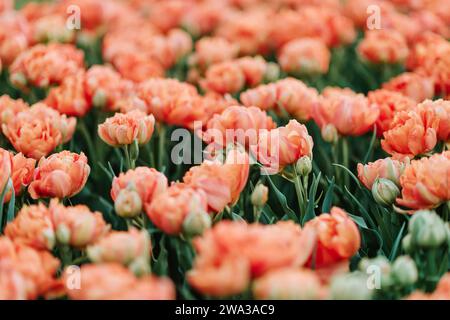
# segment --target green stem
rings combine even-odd
[[[84,140],[85,140],[88,150],[89,157],[93,170],[94,174],[96,172],[95,168],[97,167],[97,161],[96,152],[93,143],[92,143],[90,135],[86,125],[84,121],[82,119],[78,121],[78,129]]]
[[[133,168],[132,163],[130,158],[128,145],[125,145],[121,148],[123,148],[123,150],[125,157],[127,169],[131,169]]]
[[[165,169],[164,164],[164,156],[166,151],[165,148],[165,138],[166,129],[164,124],[160,124],[159,129],[159,134],[158,155],[158,159],[159,171],[163,173],[164,173]]]
[[[303,221],[303,218],[306,213],[306,206],[305,202],[304,189],[303,185],[301,181],[301,177],[297,175],[296,175],[293,181],[294,183],[295,188],[297,196],[297,198],[300,210],[300,221]]]
[[[341,138],[342,154],[342,165],[350,169],[349,162],[349,151],[348,142],[347,138],[343,137]],[[344,172],[343,175],[344,181],[344,185],[348,186],[349,188],[349,178],[350,178],[347,172]]]

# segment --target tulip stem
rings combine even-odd
[[[78,121],[78,129],[86,143],[88,149],[89,159],[93,168],[93,171],[96,172],[97,162],[96,156],[96,152],[93,143],[92,143],[90,134],[84,121],[82,119]]]
[[[128,146],[129,145],[124,145],[123,148],[124,153],[126,161],[127,169],[134,169],[135,167],[135,160],[131,159],[130,154],[130,150]]]
[[[294,180],[293,180],[297,196],[298,203],[300,211],[300,222],[303,221],[303,218],[306,213],[307,202],[306,199],[307,199],[305,187],[302,182],[301,177],[296,174],[295,175]]]
[[[159,129],[159,136],[158,155],[158,159],[159,171],[163,173],[164,173],[164,164],[165,146],[165,130],[166,132],[165,126],[164,124],[160,124]]]

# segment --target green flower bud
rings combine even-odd
[[[267,65],[264,77],[264,80],[269,83],[272,82],[274,82],[279,79],[280,73],[280,68],[278,64],[271,62],[270,61]]]
[[[203,211],[193,211],[186,217],[183,223],[183,234],[188,237],[192,237],[203,234],[203,232],[211,227],[212,223],[211,218],[209,214]]]
[[[413,252],[412,238],[411,234],[407,234],[402,240],[402,246],[405,252],[409,254]]]
[[[151,269],[150,268],[150,264],[147,258],[145,257],[139,257],[129,264],[128,267],[136,276],[141,276],[150,273]]]
[[[400,193],[400,191],[396,184],[390,180],[383,178],[378,178],[374,183],[372,187],[372,194],[375,201],[379,204],[383,206],[388,206],[392,205],[397,197]]]
[[[321,135],[325,142],[331,143],[335,143],[337,142],[339,137],[338,134],[336,127],[332,124],[326,124],[321,130]]]
[[[366,258],[362,259],[359,264],[358,267],[359,270],[367,275],[372,274],[376,271],[380,271],[380,285],[383,289],[392,285],[391,269],[391,265],[389,261],[386,257],[382,256],[377,257],[372,259]]]
[[[136,138],[130,146],[129,145],[130,155],[130,160],[134,162],[135,161],[138,159],[139,155],[139,146],[138,141]]]
[[[55,233],[57,241],[61,244],[68,244],[70,240],[71,236],[71,233],[69,228],[64,224],[60,224],[57,228]]]
[[[394,261],[392,268],[392,276],[394,280],[397,284],[406,286],[413,285],[417,281],[418,277],[418,271],[414,261],[408,256],[400,256]]]
[[[438,247],[447,241],[447,230],[446,226],[444,222],[434,211],[426,210],[420,210],[415,212],[413,216],[409,222],[409,231],[411,235],[413,244],[423,248],[436,248]]]
[[[10,81],[14,87],[21,89],[22,89],[26,88],[27,84],[27,80],[24,74],[19,72],[18,72],[10,75]]]
[[[142,201],[140,197],[138,192],[132,188],[127,188],[120,191],[116,199],[114,204],[115,210],[118,216],[125,218],[131,218],[135,217],[141,213],[142,209]]]
[[[107,98],[105,91],[101,89],[97,89],[92,99],[93,105],[95,107],[102,109],[106,106]]]
[[[257,184],[251,195],[251,202],[253,206],[258,207],[260,208],[264,206],[268,199],[268,194],[269,190],[268,190],[267,186],[266,186],[262,184]]]
[[[309,156],[303,156],[296,162],[295,169],[298,175],[303,176],[307,176],[312,170],[312,162]]]
[[[360,272],[354,272],[337,276],[333,279],[330,285],[330,298],[336,300],[368,300],[372,298],[373,291],[369,289],[367,281],[367,277],[364,273]]]

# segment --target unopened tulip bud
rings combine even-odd
[[[444,222],[434,211],[426,210],[420,210],[415,212],[413,216],[409,222],[409,231],[411,234],[413,243],[420,247],[427,248],[436,248],[438,247],[447,241],[447,231],[446,226]]]
[[[367,277],[364,273],[358,272],[349,273],[337,276],[332,280],[330,287],[330,298],[336,300],[368,300],[372,298],[372,290],[370,290],[367,281]]]
[[[280,73],[280,68],[278,64],[271,62],[270,61],[267,65],[265,73],[264,78],[267,83],[274,82],[279,79]]]
[[[188,237],[192,237],[203,234],[203,232],[211,227],[212,221],[210,216],[206,212],[202,211],[195,210],[190,213],[185,219],[183,223],[183,233]]]
[[[309,156],[304,156],[298,160],[295,166],[295,169],[298,175],[303,176],[307,176],[312,170],[312,162]]]
[[[338,140],[338,134],[337,130],[335,126],[331,124],[326,124],[321,130],[321,135],[325,142],[332,143],[336,143]]]
[[[374,183],[372,187],[372,194],[376,202],[381,205],[385,206],[389,206],[393,204],[400,193],[400,191],[396,184],[390,180],[383,178],[378,178]]]
[[[99,108],[99,109],[103,109],[105,107],[107,99],[105,91],[101,89],[97,89],[99,90],[96,90],[94,95],[92,99],[93,106]]]
[[[258,184],[253,191],[251,195],[251,202],[253,206],[258,207],[260,208],[264,206],[268,199],[268,194],[269,190],[268,190],[267,186],[266,186],[262,184]]]
[[[47,249],[52,250],[54,246],[56,241],[55,236],[55,234],[52,229],[48,229],[43,231],[43,235],[46,241],[47,247]]]
[[[62,244],[68,244],[70,240],[71,236],[71,233],[69,228],[64,224],[60,224],[57,228],[55,233],[57,241]]]
[[[413,252],[412,238],[411,234],[407,234],[402,240],[402,247],[405,252],[409,254]]]
[[[17,88],[25,88],[27,85],[27,80],[24,74],[19,72],[11,74],[10,79],[11,82],[13,86],[14,86]]]
[[[116,213],[121,217],[126,218],[132,218],[138,216],[142,211],[142,201],[137,191],[131,188],[126,188],[121,190],[118,195],[115,201],[114,205]]]
[[[129,264],[128,268],[137,276],[141,276],[150,273],[150,265],[148,259],[145,257],[139,257]]]
[[[406,286],[413,285],[417,281],[418,277],[418,271],[416,266],[413,260],[408,256],[401,256],[396,259],[392,267],[392,274],[394,281],[398,284]]]
[[[391,271],[391,266],[389,261],[386,257],[382,256],[378,256],[378,257],[370,259],[369,258],[365,258],[361,260],[358,267],[360,271],[368,275],[376,273],[380,276],[380,286],[384,288],[388,287],[392,284]]]

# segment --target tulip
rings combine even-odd
[[[408,56],[409,51],[407,42],[402,34],[394,30],[370,30],[365,33],[364,39],[360,43],[357,49],[360,56],[364,59],[374,63],[401,63],[405,61]]]
[[[230,93],[235,93],[239,91],[244,87],[245,83],[245,75],[243,71],[238,64],[231,62],[227,61],[213,65],[206,70],[205,79],[200,80],[200,85],[204,90],[209,91],[213,91],[221,94]]]
[[[403,286],[409,286],[414,284],[418,279],[418,271],[415,262],[408,256],[399,256],[395,261],[392,267],[392,271],[393,277],[395,282]]]
[[[64,245],[70,245],[79,248],[83,248],[88,245],[93,243],[106,234],[109,228],[106,224],[101,213],[99,212],[91,212],[87,206],[82,205],[78,205],[70,207],[65,207],[56,201],[52,200],[49,208],[51,217],[55,230],[56,238],[58,242]]]
[[[16,196],[20,195],[24,187],[28,186],[31,182],[33,178],[35,168],[36,160],[29,158],[24,157],[22,153],[19,153],[13,156],[11,154],[12,160],[12,167],[11,178],[13,183],[14,191]],[[5,196],[5,201],[9,201],[11,195],[11,191]]]
[[[55,244],[55,239],[54,226],[51,220],[51,216],[49,210],[41,203],[37,205],[24,206],[18,213],[15,219],[6,225],[5,230],[5,235],[16,242],[30,246],[39,250],[45,249],[52,250]]]
[[[382,88],[388,90],[400,93],[409,98],[419,103],[427,99],[431,99],[435,96],[434,86],[434,82],[432,78],[425,77],[417,73],[413,73],[405,72],[383,84]]]
[[[206,212],[202,211],[194,211],[189,213],[184,220],[182,228],[183,228],[183,234],[191,238],[203,234],[205,230],[209,229],[212,224],[212,220],[210,216]]]
[[[142,211],[143,206],[142,201],[139,194],[136,190],[126,188],[121,190],[118,195],[114,203],[114,207],[116,212],[120,217],[127,218],[132,218],[138,216]]]
[[[0,174],[0,192],[3,192],[4,190],[7,186],[7,184],[12,172],[12,167],[13,165],[10,153],[4,149],[0,148],[0,165],[1,169]]]
[[[415,212],[413,216],[409,222],[409,231],[411,235],[411,240],[413,244],[423,248],[436,248],[440,246],[447,241],[447,232],[445,224],[442,220],[434,211],[425,210],[421,210]]]
[[[67,151],[63,151],[46,158],[41,159],[35,172],[33,181],[29,185],[28,190],[32,198],[35,199],[46,197],[53,197],[60,198],[71,197],[79,193],[86,183],[91,169],[87,163],[87,158],[82,152],[80,155]]]
[[[396,186],[400,186],[400,177],[404,171],[409,162],[407,157],[402,161],[394,160],[391,158],[385,158],[383,159],[378,159],[377,161],[369,163],[365,165],[361,164],[358,164],[357,168],[359,180],[363,183],[366,188],[371,189],[376,179],[381,178],[389,180],[395,184]]]
[[[375,201],[379,204],[384,206],[388,206],[392,205],[395,201],[400,192],[399,188],[390,180],[382,178],[378,178],[380,179],[376,179],[372,187],[372,194]]]
[[[367,276],[361,273],[357,272],[346,274],[334,278],[330,286],[330,298],[338,300],[368,300],[372,298],[373,292],[368,288],[367,283]]]
[[[268,194],[269,190],[266,185],[261,184],[257,184],[251,195],[251,201],[252,205],[256,207],[261,208],[264,206],[268,199]]]

